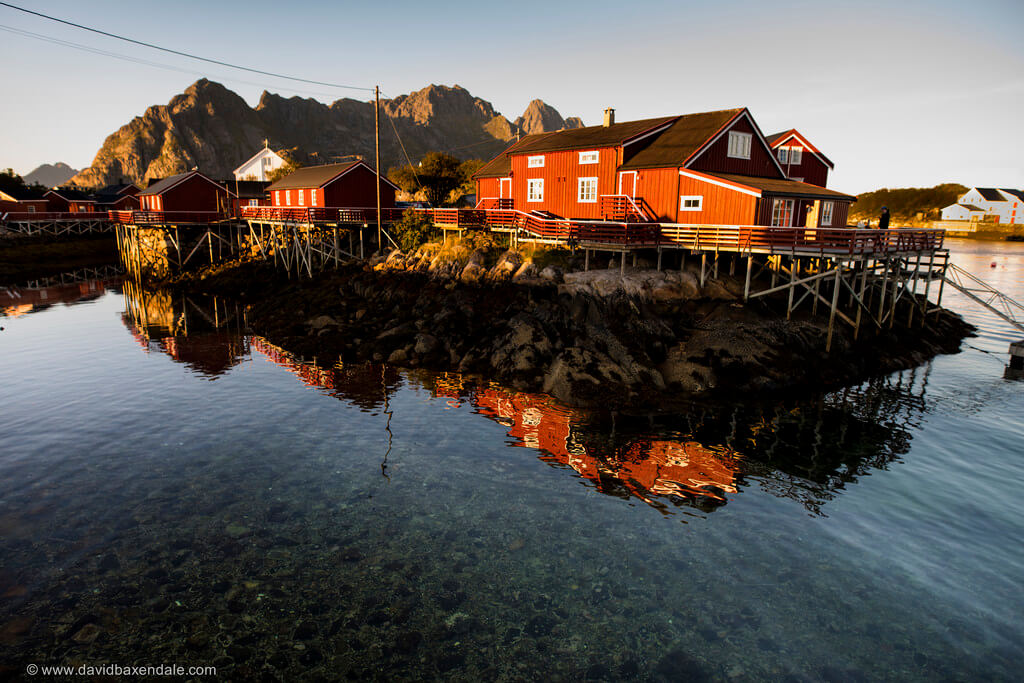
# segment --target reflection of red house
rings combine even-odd
[[[272,206],[296,208],[317,207],[366,208],[376,206],[376,174],[364,161],[350,162],[300,168],[268,187]],[[398,188],[385,177],[380,176],[381,208],[393,208],[395,204],[395,192]]]
[[[95,299],[105,292],[107,288],[111,283],[105,280],[92,280],[73,284],[57,285],[43,288],[25,289],[11,288],[0,291],[0,314],[10,317],[17,317],[49,306],[56,303],[69,304]]]

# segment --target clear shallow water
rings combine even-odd
[[[943,299],[982,329],[963,353],[848,390],[785,405],[700,408],[681,416],[615,417],[572,411],[545,397],[465,384],[457,377],[301,363],[261,340],[241,337],[245,314],[221,301],[174,301],[131,290],[0,320],[0,379],[6,389],[0,429],[0,667],[14,675],[30,663],[215,665],[229,679],[361,678],[746,680],[1017,679],[1021,665],[1024,504],[1017,493],[1024,476],[1024,383],[1003,379],[1007,343],[1024,335],[946,291]],[[1024,245],[956,242],[955,262],[1024,300]]]

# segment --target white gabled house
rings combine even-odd
[[[974,187],[960,197],[956,203],[943,208],[941,214],[943,220],[978,221],[987,219],[1000,224],[1024,224],[1024,191],[1015,189]]]
[[[265,140],[265,147],[233,171],[234,178],[238,181],[260,181],[265,182],[269,181],[268,174],[277,169],[283,167],[287,163],[283,157],[269,149]]]

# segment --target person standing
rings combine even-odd
[[[883,230],[888,229],[890,220],[890,215],[887,206],[882,206],[878,225],[878,229]]]

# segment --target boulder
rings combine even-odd
[[[520,266],[512,277],[512,282],[519,282],[525,280],[537,279],[539,276],[539,272],[537,266],[531,261],[527,261]]]
[[[564,280],[564,274],[561,268],[551,265],[549,265],[540,272],[540,278],[556,283],[562,283]]]

